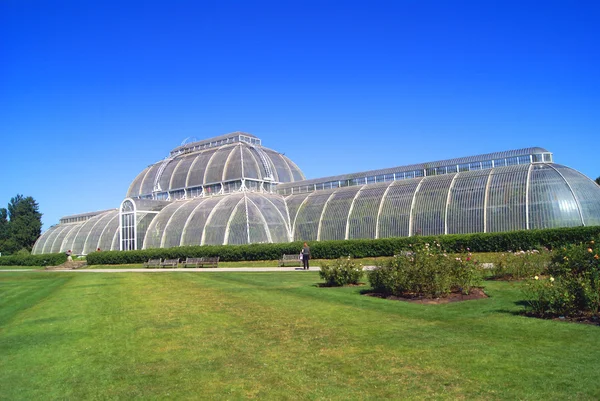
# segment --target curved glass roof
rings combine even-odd
[[[117,209],[113,209],[95,215],[92,217],[82,221],[60,224],[53,226],[42,234],[35,244],[32,253],[35,254],[56,253],[63,252],[70,250],[76,255],[87,254],[98,249],[105,250],[119,250],[119,213]]]
[[[392,181],[437,175],[448,174],[465,171],[481,170],[510,165],[537,163],[553,163],[553,156],[548,150],[538,147],[533,147],[473,156],[396,167],[306,180],[278,185],[277,192],[283,195],[295,193],[340,187]]]
[[[579,172],[561,165],[541,163],[505,166],[492,169],[469,171],[380,183],[368,184],[291,195],[285,198],[294,217],[292,221],[294,240],[306,241],[363,238],[377,238],[418,235],[432,235],[506,231],[592,225],[600,225],[600,187]]]
[[[284,199],[277,195],[263,193],[239,192],[228,195],[200,198],[174,202],[164,208],[151,222],[146,232],[143,249],[189,245],[207,245],[285,242],[291,241],[291,233],[288,214]]]
[[[127,197],[155,197],[154,194],[161,193],[173,194],[199,188],[246,180],[250,180],[271,183],[294,182],[306,178],[296,164],[284,155],[275,151],[261,146],[258,138],[248,136],[249,141],[238,140],[250,134],[238,135],[232,138],[239,138],[234,141],[228,135],[194,143],[174,149],[169,157],[144,169],[132,182],[127,193]],[[189,195],[185,197],[194,197]]]

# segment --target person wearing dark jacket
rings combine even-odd
[[[303,246],[302,253],[303,269],[307,270],[309,269],[310,249],[310,248],[305,241]]]

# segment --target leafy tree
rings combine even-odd
[[[35,242],[41,233],[41,215],[37,202],[31,197],[25,197],[22,195],[18,195],[11,199],[8,205],[8,209],[0,208],[0,251],[4,253],[11,254],[23,249],[30,252]]]
[[[7,216],[7,210],[4,208],[0,208],[0,242],[7,240],[9,237],[9,224]]]

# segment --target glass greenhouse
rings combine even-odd
[[[42,234],[32,250],[36,254],[71,251],[79,255],[98,250],[129,250],[189,245],[266,243],[299,241],[311,241],[488,232],[594,225],[600,225],[600,187],[587,177],[571,168],[554,163],[552,153],[542,148],[529,148],[455,159],[307,180],[295,163],[279,152],[263,147],[260,139],[250,134],[237,132],[183,145],[173,149],[166,158],[146,168],[134,179],[118,209],[68,216]]]

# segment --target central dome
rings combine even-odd
[[[127,193],[127,197],[138,198],[179,198],[178,194],[186,193],[189,198],[202,191],[221,190],[226,187],[238,189],[244,186],[251,188],[262,186],[266,183],[284,183],[304,180],[304,175],[295,163],[281,153],[262,147],[260,139],[250,134],[237,132],[183,145],[172,150],[169,157],[146,168],[134,179]]]

